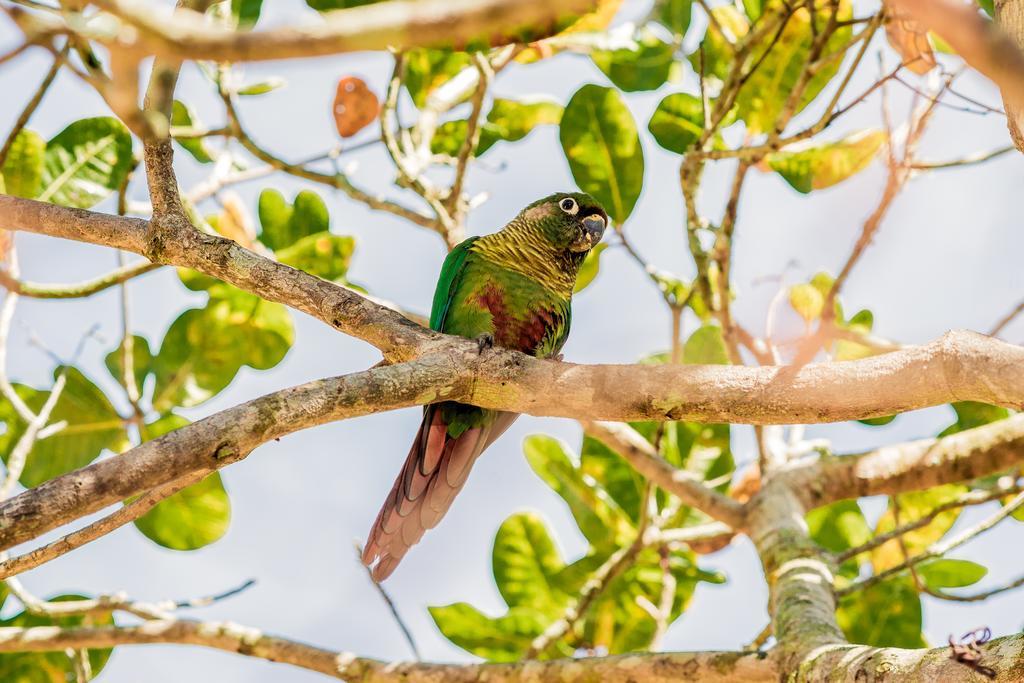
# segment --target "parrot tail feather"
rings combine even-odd
[[[456,438],[450,437],[440,409],[430,405],[424,412],[423,420],[406,460],[372,527],[361,558],[366,567],[372,566],[371,575],[375,581],[381,582],[391,574],[409,549],[421,539],[425,531],[438,524],[467,480],[472,465],[486,447],[504,431],[518,415],[502,412],[492,424],[468,429]]]

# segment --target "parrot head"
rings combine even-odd
[[[575,253],[585,253],[595,247],[601,240],[608,223],[608,216],[603,207],[589,194],[579,192],[575,193],[556,193],[534,202],[525,208],[521,216],[527,223],[535,225],[540,229],[545,238],[558,248]]]

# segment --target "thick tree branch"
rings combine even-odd
[[[6,549],[107,506],[192,474],[207,474],[246,457],[256,446],[309,426],[386,409],[408,406],[441,396],[451,388],[463,394],[469,383],[468,374],[461,379],[445,359],[434,357],[420,362],[381,367],[347,376],[311,382],[244,403],[147,442],[115,458],[106,459],[49,481],[0,504],[0,550]]]
[[[265,634],[258,629],[227,622],[203,622],[185,619],[149,621],[136,626],[61,629],[57,627],[0,628],[0,652],[59,651],[68,648],[99,648],[133,644],[172,643],[197,645],[293,665],[352,682],[465,683],[484,680],[495,683],[555,680],[566,683],[600,680],[642,680],[646,683],[674,683],[681,680],[699,680],[703,683],[751,683],[777,680],[766,656],[756,653],[718,652],[624,655],[615,657],[521,662],[517,663],[453,665],[417,663],[391,663],[357,657],[351,653],[337,652]]]
[[[830,457],[790,473],[793,485],[806,505],[814,507],[847,498],[921,490],[943,484],[973,479],[1004,471],[1024,461],[1024,415],[1017,415],[1010,418],[941,438],[933,438],[882,448],[862,455]]]
[[[477,384],[462,399],[478,405],[540,415],[609,420],[673,419],[756,424],[816,423],[882,416],[958,400],[973,400],[1016,409],[1024,409],[1024,348],[959,330],[931,343],[857,361],[796,366],[583,366],[539,360],[506,350],[485,354],[477,368]],[[273,301],[287,304],[381,349],[391,361],[402,361],[436,352],[453,352],[465,358],[477,348],[473,342],[432,332],[350,290],[248,251],[229,239],[200,232],[179,220],[148,221],[66,208],[0,194],[0,221],[5,227],[116,247],[147,256],[151,261],[192,268]]]
[[[321,23],[262,31],[233,31],[209,25],[198,13],[180,13],[170,16],[154,12],[148,3],[137,0],[97,0],[95,4],[121,20],[123,26],[112,32],[82,33],[87,37],[117,47],[139,49],[168,58],[234,62],[270,60],[322,56],[346,52],[427,46],[464,46],[471,42],[501,36],[506,43],[515,41],[523,29],[531,28],[534,39],[553,34],[559,20],[588,11],[596,4],[593,0],[522,0],[512,3],[501,0],[398,0],[328,13]],[[15,6],[9,12],[32,39],[38,33],[68,31],[68,27],[56,17],[30,14]]]
[[[934,31],[951,45],[966,62],[991,80],[999,87],[1006,105],[1008,122],[1015,145],[1024,152],[1024,139],[1021,132],[1021,119],[1024,115],[1024,53],[1010,36],[994,23],[983,17],[974,3],[966,3],[955,0],[891,0],[893,5],[911,15],[923,26]],[[1011,30],[1018,33],[1024,31],[1024,15],[1018,2],[996,2],[999,19]],[[1017,41],[1024,42],[1024,34]]]

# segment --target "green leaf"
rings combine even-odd
[[[145,380],[152,368],[153,357],[148,340],[140,335],[133,335],[132,350],[132,364],[137,388],[142,392]],[[123,384],[123,369],[121,348],[119,344],[105,356],[105,365],[113,377],[119,384]]]
[[[643,185],[644,159],[639,137],[632,115],[615,89],[589,84],[579,89],[572,97],[566,107],[560,125],[560,141],[574,179],[579,187],[592,195],[605,207],[612,219],[621,225],[630,215],[639,197]]]
[[[231,0],[231,10],[236,22],[237,27],[243,29],[251,29],[256,25],[259,19],[261,12],[263,0]]]
[[[431,616],[441,633],[454,644],[473,654],[491,661],[502,662],[517,661],[528,650],[532,640],[541,634],[549,622],[542,614],[528,607],[511,608],[504,616],[497,618],[488,617],[469,604],[463,602],[444,606],[433,606],[428,608]]]
[[[928,587],[934,590],[940,590],[946,588],[956,588],[968,586],[976,583],[986,576],[987,568],[974,562],[965,560],[940,558],[922,563],[915,568],[918,575]]]
[[[544,435],[532,435],[525,439],[523,445],[525,457],[535,473],[565,501],[585,537],[594,544],[617,538],[628,538],[633,531],[632,524],[610,496],[594,481],[586,478],[565,447],[557,439]]]
[[[262,81],[243,86],[236,91],[236,94],[240,96],[256,96],[268,93],[283,87],[286,83],[284,79],[277,77],[272,77]]]
[[[243,365],[262,370],[271,368],[283,359],[294,340],[294,328],[286,308],[225,284],[217,284],[209,288],[210,300],[205,308],[185,310],[170,326],[153,363],[153,370],[156,376],[153,405],[158,412],[165,412],[175,406],[191,407],[206,401],[228,385]]]
[[[14,196],[32,199],[37,197],[42,190],[42,181],[46,143],[37,133],[28,129],[22,129],[11,145],[1,170],[5,187],[4,192]]]
[[[722,330],[718,325],[706,324],[696,330],[686,341],[683,351],[683,362],[689,364],[729,364],[729,357],[722,334]]]
[[[327,232],[323,232],[305,237],[276,253],[277,259],[281,262],[333,282],[345,282],[355,245],[354,237],[334,235]]]
[[[641,35],[637,42],[637,49],[601,50],[593,51],[591,55],[593,62],[609,79],[619,89],[628,92],[655,90],[667,81],[674,63],[675,47],[659,39],[648,31]]]
[[[992,17],[994,16],[994,4],[993,0],[977,0],[978,4],[985,13]]]
[[[600,440],[585,436],[581,445],[580,468],[583,475],[598,483],[610,496],[634,524],[639,522],[641,502],[646,480],[620,456]]]
[[[858,420],[861,423],[870,426],[882,426],[887,425],[893,421],[896,417],[896,415],[890,415],[881,417]]]
[[[0,658],[0,679],[6,683],[65,683],[75,680],[75,668],[71,659],[62,651],[49,652],[24,652],[8,653]],[[64,628],[85,627],[107,627],[115,625],[112,613],[96,615],[74,616],[56,618],[34,615],[23,611],[6,619],[0,619],[0,627],[30,628],[35,627],[59,627]],[[94,677],[98,676],[109,659],[112,648],[87,650],[91,672]],[[66,594],[47,598],[53,602],[62,602],[89,599],[88,595]]]
[[[942,431],[939,436],[946,436],[1008,418],[1010,413],[1006,408],[970,401],[950,403],[956,414],[957,421]]]
[[[472,58],[468,53],[422,48],[410,50],[406,54],[406,70],[403,82],[418,109],[423,109],[430,94],[457,74],[472,65]]]
[[[757,20],[763,14],[763,0],[743,0],[743,6],[747,15],[752,22]]]
[[[296,196],[293,204],[289,205],[282,194],[274,189],[266,189],[261,192],[258,202],[258,214],[261,226],[259,240],[266,246],[275,251],[288,247],[302,238],[329,230],[329,214],[326,206],[320,196],[314,192],[306,190],[299,192]]]
[[[212,163],[214,159],[204,138],[176,138],[175,141],[193,157],[199,163]],[[171,125],[176,127],[201,128],[201,124],[193,111],[186,105],[178,100],[174,100],[172,110]]]
[[[577,274],[576,283],[574,289],[574,293],[578,293],[587,287],[596,277],[598,273],[600,264],[600,257],[602,253],[608,246],[606,243],[601,243],[591,250],[587,255]]]
[[[844,500],[810,511],[806,517],[811,538],[818,544],[830,551],[838,553],[864,544],[872,538],[872,532],[856,500]]]
[[[885,581],[842,598],[836,615],[837,621],[850,642],[879,647],[921,648],[927,646],[921,632],[922,622],[921,600],[908,576]]]
[[[560,592],[552,585],[556,575],[565,565],[557,550],[544,522],[538,515],[531,513],[518,513],[505,520],[499,529],[495,538],[492,555],[494,577],[500,593],[510,607],[529,606],[554,620],[565,608],[570,596]]]
[[[161,546],[176,550],[194,550],[215,542],[225,534],[229,526],[231,513],[230,501],[219,473],[215,472],[200,481],[163,500],[145,514],[134,521],[135,526],[146,536]],[[143,440],[151,440],[189,424],[189,420],[176,414],[171,413],[144,425],[140,430]]]
[[[82,119],[71,124],[47,143],[42,176],[42,188],[37,199],[75,208],[90,208],[118,189],[133,163],[131,137],[127,127],[111,116]]]
[[[841,307],[837,298],[836,303],[836,323],[841,327],[851,331],[866,334],[871,332],[874,320],[872,311],[863,308],[848,320],[842,321]],[[844,339],[836,341],[834,355],[837,360],[854,360],[868,357],[880,353],[868,346],[860,344],[854,341]],[[880,418],[875,418],[875,422],[865,422],[865,424],[886,424],[896,416],[888,416]],[[829,287],[830,289],[832,280],[829,276]]]
[[[500,98],[495,99],[480,132],[476,155],[483,154],[500,141],[517,141],[523,138],[538,125],[560,123],[563,110],[562,106],[554,102],[542,101],[524,102]],[[431,142],[432,153],[457,156],[466,138],[468,123],[464,118],[445,122],[439,126]]]
[[[100,455],[105,448],[118,453],[128,444],[123,420],[100,389],[76,368],[70,366],[67,370],[65,386],[51,414],[50,423],[66,422],[66,426],[58,432],[36,442],[27,457],[24,469],[19,481],[29,489],[52,478],[87,465]],[[6,430],[0,437],[0,453],[6,462],[26,427],[11,405],[5,400],[0,403],[0,420],[6,423]],[[15,385],[15,389],[32,411],[39,412],[49,395],[49,391],[41,391],[22,385]],[[58,367],[54,374],[55,380],[65,368]]]
[[[656,0],[653,16],[656,20],[677,36],[683,36],[687,31],[691,22],[692,6],[692,0]]]
[[[823,189],[839,183],[864,169],[875,157],[887,138],[883,131],[865,130],[846,137],[838,141],[824,144],[814,142],[800,147],[792,146],[788,149],[771,154],[767,158],[768,165],[776,171],[797,191],[805,194],[815,189]]]
[[[704,113],[701,99],[686,93],[676,93],[667,96],[661,101],[649,121],[648,128],[658,144],[665,149],[680,154],[685,154],[702,135],[704,127]]]

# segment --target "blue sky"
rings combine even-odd
[[[415,433],[420,411],[407,410],[327,425],[265,445],[223,474],[234,504],[231,530],[220,542],[197,552],[180,553],[156,547],[129,526],[23,577],[35,593],[126,591],[139,600],[213,593],[255,577],[259,583],[242,595],[195,614],[201,618],[226,619],[329,647],[389,660],[409,655],[392,620],[355,558],[352,541],[363,539]],[[1019,199],[1024,166],[1014,153],[977,167],[938,172],[915,179],[897,201],[843,293],[847,309],[871,308],[879,334],[908,343],[925,342],[956,326],[985,331],[1024,295]],[[523,436],[543,431],[578,447],[579,427],[571,421],[524,417],[481,460],[447,518],[412,551],[387,585],[429,660],[466,660],[433,626],[425,607],[465,600],[496,614],[504,608],[489,573],[493,533],[505,518],[517,510],[535,509],[548,520],[565,555],[575,558],[585,547],[563,503],[533,474],[520,453]],[[790,284],[841,266],[879,194],[885,174],[878,164],[835,188],[800,196],[774,174],[753,173],[740,205],[734,260],[737,317],[758,332],[777,286],[762,279],[783,273]],[[445,250],[437,235],[387,215],[370,212],[339,194],[281,175],[236,187],[251,211],[260,190],[274,186],[290,197],[300,189],[316,189],[329,204],[333,231],[358,238],[351,277],[376,295],[425,313]],[[312,156],[336,144],[330,106],[338,77],[359,74],[380,94],[389,71],[390,57],[379,53],[245,66],[248,80],[281,75],[287,87],[243,103],[242,118],[259,143],[292,161]],[[606,251],[598,279],[574,302],[574,330],[563,352],[573,362],[629,362],[668,345],[669,316],[657,291],[619,248]],[[12,379],[42,387],[49,383],[54,361],[29,342],[33,334],[62,357],[70,357],[84,332],[97,323],[104,341],[87,344],[80,365],[113,396],[120,396],[101,359],[119,337],[118,296],[113,289],[83,301],[21,301],[8,354]],[[671,627],[665,649],[727,649],[743,646],[766,624],[766,590],[756,556],[746,539],[703,559],[703,566],[726,572],[728,584],[699,587],[690,609]],[[552,127],[515,144],[503,143],[470,171],[468,191],[490,193],[490,200],[470,216],[469,233],[492,233],[536,197],[574,187]],[[194,418],[305,380],[360,370],[379,360],[375,350],[296,313],[296,343],[283,363],[269,372],[242,371],[227,390],[188,414]],[[318,676],[251,659],[181,645],[119,648],[102,677],[109,682],[202,680],[239,681],[317,680]],[[643,196],[625,228],[640,251],[658,266],[688,276],[694,271],[683,236],[676,158],[644,136],[646,175]],[[108,271],[116,262],[111,250],[27,235],[17,236],[24,277],[35,281],[74,282]],[[544,95],[564,103],[582,83],[606,81],[588,58],[564,54],[540,64],[510,67],[493,86],[499,96]],[[1004,146],[1008,139],[1003,118],[940,109],[921,147],[921,158],[943,160]],[[933,644],[985,623],[1000,635],[1021,629],[1019,592],[963,607],[925,599],[925,632]],[[952,410],[942,407],[910,413],[884,429],[848,424],[811,427],[808,436],[832,438],[836,452],[854,452],[886,443],[933,435],[952,421]],[[184,289],[172,271],[162,270],[131,283],[134,330],[156,342],[179,312],[203,298]],[[30,125],[47,138],[77,118],[108,113],[101,99],[72,76],[62,73]],[[0,88],[8,95],[0,111],[0,130],[7,130],[49,65],[49,57],[37,49],[0,68]],[[990,567],[983,586],[1011,579],[1020,568],[1004,552],[1024,540],[1024,528],[1011,521],[955,553]],[[178,93],[211,126],[223,122],[221,107],[209,85],[193,66],[185,66]],[[390,185],[392,170],[379,146],[346,157],[361,184],[409,200]],[[733,166],[726,162],[710,167],[701,191],[701,209],[713,219],[719,217]],[[696,90],[692,72],[682,82],[626,97],[641,129],[665,93]],[[824,136],[880,125],[878,99],[873,96]],[[299,0],[279,0],[267,17],[268,25],[313,19]],[[962,78],[960,90],[995,105],[999,100],[993,86],[971,73]],[[741,463],[753,458],[751,429],[736,426],[732,446]],[[205,171],[179,152],[180,180],[186,189],[202,179]],[[872,56],[849,91],[859,93],[875,70]],[[907,111],[907,91],[897,85],[892,94],[897,117]],[[13,46],[17,33],[6,20],[0,22],[0,46]],[[618,21],[644,14],[646,2],[628,2]],[[1009,341],[1024,342],[1024,320],[1005,331]],[[145,186],[135,181],[129,197],[145,200]],[[880,513],[880,501],[864,502],[871,519]],[[983,509],[965,512],[961,525],[987,512]]]

